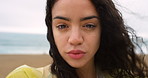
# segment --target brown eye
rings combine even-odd
[[[89,29],[97,27],[93,24],[87,24],[82,27],[85,27]]]
[[[59,24],[61,25],[57,25],[56,28],[61,29],[69,28],[70,27],[64,24]]]

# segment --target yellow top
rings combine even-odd
[[[51,73],[50,69],[50,65],[44,67],[38,68],[34,68],[26,65],[22,65],[24,66],[21,66],[12,71],[6,78],[56,78],[56,76]],[[101,74],[100,75],[99,78],[114,78],[109,75],[110,74],[100,72],[100,71],[97,72]],[[136,77],[134,78],[138,78],[140,77]]]
[[[34,68],[26,65],[22,65],[24,66],[21,66],[12,71],[6,78],[57,78],[55,76],[51,74],[49,68],[50,70],[50,65],[40,68]]]
[[[50,69],[50,65],[44,67],[38,68],[34,68],[26,65],[22,65],[24,66],[21,66],[12,71],[6,78],[56,78],[56,76],[51,73]],[[99,71],[100,75],[99,77],[102,78],[113,78],[109,75],[104,73],[102,73],[102,77],[100,72]]]

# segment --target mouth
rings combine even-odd
[[[69,57],[71,57],[73,59],[81,59],[83,57],[85,57],[83,56],[87,53],[86,52],[79,50],[72,50],[67,53]]]

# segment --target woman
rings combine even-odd
[[[135,35],[130,27],[125,26],[122,17],[120,13],[115,7],[114,3],[110,0],[47,0],[46,15],[46,19],[45,19],[48,30],[47,36],[48,40],[50,43],[50,52],[49,50],[50,55],[53,59],[53,63],[49,67],[41,69],[33,69],[33,71],[42,71],[38,77],[39,73],[34,73],[36,78],[147,78],[148,76],[147,70],[147,66],[144,62],[144,60],[140,59],[140,57],[135,54],[135,43],[138,45],[133,39],[137,39],[136,35]],[[46,71],[46,76],[42,77],[44,69],[49,69],[48,74]],[[14,78],[11,73],[8,78]],[[31,78],[31,74],[27,77],[23,77],[26,78]],[[27,68],[32,69],[31,67],[27,67]],[[131,36],[133,38],[130,38],[130,34]],[[29,71],[24,71],[27,72]]]

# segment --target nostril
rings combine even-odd
[[[76,36],[72,35],[71,35],[68,40],[68,44],[69,43],[72,45],[81,45],[83,42],[84,41],[83,36],[78,35],[80,36],[78,36],[74,35]]]

